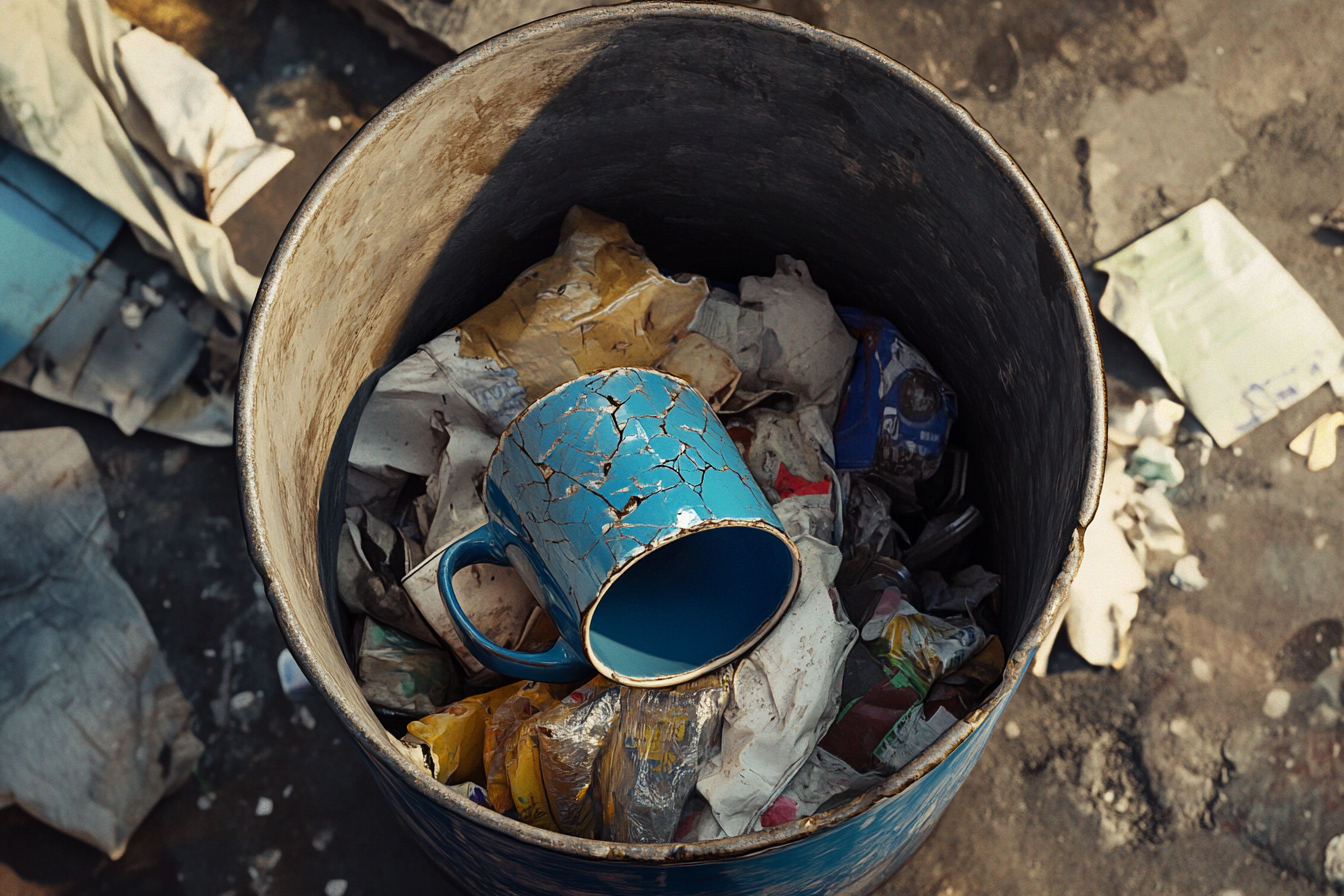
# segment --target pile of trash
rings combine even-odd
[[[576,205],[566,216],[556,254],[523,272],[495,302],[424,346],[381,378],[361,418],[349,460],[346,519],[338,552],[338,591],[355,621],[355,670],[367,700],[433,777],[483,806],[546,829],[582,837],[641,843],[706,840],[771,828],[839,804],[898,770],[979,705],[1001,679],[1006,652],[997,635],[999,578],[975,563],[981,512],[966,499],[968,453],[947,443],[958,407],[954,392],[889,322],[857,308],[835,307],[802,261],[780,255],[774,276],[746,276],[736,285],[661,271],[621,224]],[[504,429],[534,400],[580,375],[618,366],[655,368],[688,381],[714,409],[799,553],[802,575],[794,601],[773,630],[741,660],[674,688],[630,688],[601,677],[561,685],[504,679],[475,660],[450,621],[435,579],[443,549],[488,521],[481,494],[486,467]],[[466,613],[484,636],[507,648],[536,653],[554,645],[559,631],[513,568],[478,563],[455,574],[452,585]]]

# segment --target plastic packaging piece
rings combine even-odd
[[[986,694],[1000,682],[1006,661],[1003,645],[998,636],[990,636],[984,647],[957,669],[942,678],[934,684],[924,701],[926,718],[933,714],[934,709],[943,708],[957,720],[965,719],[980,703]]]
[[[935,681],[959,667],[985,645],[987,639],[983,630],[966,617],[941,618],[920,613],[897,592],[888,592],[875,610],[873,618],[864,626],[862,636],[872,654],[892,668],[903,673],[914,683],[922,698]],[[888,601],[896,605],[888,610]]]
[[[567,696],[556,706],[536,717],[541,772],[552,816],[559,831],[574,836],[593,838],[597,836],[599,815],[594,782],[598,760],[607,746],[620,703],[620,689],[605,678],[598,676]]]
[[[1175,449],[1150,436],[1142,439],[1135,450],[1131,453],[1126,473],[1138,481],[1148,484],[1161,481],[1172,487],[1180,485],[1184,479],[1184,470],[1176,456]]]
[[[396,712],[423,716],[450,702],[454,693],[460,694],[456,671],[448,652],[381,624],[370,616],[362,621],[357,654],[358,678],[363,695],[371,705]]]
[[[732,679],[732,668],[726,668],[670,689],[621,688],[619,714],[608,746],[598,767],[602,839],[620,842],[653,843],[671,842],[701,769],[717,741]]]
[[[519,819],[525,823],[558,833],[559,829],[552,813],[544,781],[538,739],[537,715],[533,715],[521,723],[512,737],[508,738],[504,745],[505,769],[512,803]]]
[[[428,748],[433,775],[441,783],[455,784],[471,781],[483,784],[486,780],[484,758],[485,728],[487,720],[497,708],[520,691],[525,683],[516,682],[484,694],[467,697],[433,714],[408,724],[404,744],[413,747],[423,746]]]
[[[934,371],[923,355],[907,343],[888,321],[855,308],[842,307],[836,309],[851,334],[858,339],[854,372],[847,388],[835,429],[837,470],[864,470],[875,468],[890,476],[908,476],[919,482],[936,473],[957,409],[955,393]]]
[[[724,719],[720,752],[711,759],[700,776],[696,788],[705,797],[726,836],[737,836],[753,829],[761,815],[801,767],[837,714],[843,664],[859,633],[846,619],[832,584],[841,562],[840,550],[817,539],[804,536],[795,540],[802,560],[799,594],[785,616],[765,640],[737,666]]]
[[[485,788],[474,782],[465,782],[460,784],[452,785],[448,788],[454,791],[477,804],[488,808],[492,808],[487,794]]]
[[[879,772],[861,775],[841,759],[818,747],[793,779],[762,816],[762,827],[773,827],[813,815],[824,805],[838,803],[845,794],[863,792],[884,780],[885,776]]]
[[[1221,447],[1229,446],[1247,432],[1296,403],[1327,381],[1343,382],[1344,338],[1323,310],[1270,253],[1217,199],[1209,199],[1094,266],[1110,276],[1098,305],[1103,315],[1139,344],[1177,396],[1196,416]]]
[[[1344,412],[1331,412],[1319,417],[1288,444],[1290,450],[1297,454],[1308,458],[1308,469],[1314,473],[1331,466],[1335,461],[1337,452],[1337,431],[1340,426],[1344,426]]]
[[[731,396],[741,378],[741,372],[726,351],[701,334],[690,333],[676,341],[672,349],[655,364],[656,368],[687,381],[705,398],[713,410],[720,411]]]
[[[492,806],[501,814],[517,808],[509,772],[509,750],[514,750],[516,755],[518,735],[525,722],[533,716],[557,704],[548,684],[528,680],[506,698],[485,718],[483,748],[487,793]],[[544,797],[544,788],[540,788],[540,777],[538,771],[535,786],[528,792],[534,797],[538,792]],[[534,800],[528,809],[540,816],[541,808]],[[528,786],[533,786],[529,779]]]
[[[839,714],[835,722],[819,742],[819,747],[861,774],[884,769],[883,743],[898,721],[920,704],[925,689],[922,683],[905,671],[892,669],[865,649],[855,649],[848,655],[843,675]]]
[[[530,402],[580,375],[618,366],[650,367],[672,349],[675,338],[691,323],[709,288],[700,276],[683,285],[661,274],[623,225],[576,205],[566,214],[556,254],[523,272],[498,299],[460,324],[463,358],[492,358],[502,367],[514,368]]]
[[[919,601],[921,593],[914,577],[897,561],[885,561],[882,572],[876,572],[857,584],[844,586],[840,590],[846,613],[851,622],[861,629],[871,620],[877,608],[887,594],[894,591],[894,595],[888,597],[887,608],[894,606],[896,600],[903,599],[915,603]]]

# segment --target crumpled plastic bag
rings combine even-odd
[[[736,836],[751,830],[767,807],[801,767],[837,714],[843,665],[859,631],[847,621],[832,584],[841,561],[839,549],[809,536],[795,539],[803,567],[797,597],[777,626],[738,666],[724,718],[720,752],[711,759],[698,778],[697,789],[709,803],[725,836]]]
[[[505,813],[516,808],[509,764],[510,750],[514,752],[515,778],[517,762],[517,735],[531,717],[557,704],[550,685],[540,682],[528,681],[523,683],[485,718],[483,749],[487,794],[496,812]],[[529,792],[534,795],[539,791],[544,799],[544,789],[537,787]],[[533,802],[529,809],[539,813],[541,808]]]
[[[598,782],[600,797],[602,839],[619,842],[646,843],[671,842],[701,769],[717,742],[732,680],[732,668],[726,668],[670,689],[621,688],[619,713],[609,744],[599,765]]]
[[[556,828],[563,833],[588,838],[596,838],[599,814],[594,785],[597,763],[608,744],[620,703],[620,689],[601,675],[564,697],[559,704],[535,718],[542,778]]]
[[[461,323],[462,358],[491,358],[502,367],[514,368],[530,402],[560,385],[582,375],[617,366],[651,367],[674,347],[674,340],[690,324],[709,290],[704,278],[696,277],[683,284],[661,274],[622,224],[576,205],[566,214],[556,254],[521,273],[500,298]]]

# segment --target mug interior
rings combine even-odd
[[[604,675],[621,683],[647,686],[674,684],[691,679],[741,655],[761,639],[789,605],[797,586],[798,566],[795,554],[777,530],[761,526],[723,525],[691,531],[640,556],[623,567],[593,603],[585,621],[585,644],[589,657]]]

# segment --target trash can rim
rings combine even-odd
[[[265,583],[267,595],[296,660],[366,751],[417,792],[451,812],[520,841],[578,857],[645,863],[686,862],[744,856],[787,843],[856,818],[880,801],[895,798],[951,755],[1018,686],[1061,606],[1082,556],[1082,534],[1096,510],[1106,452],[1105,383],[1090,302],[1075,260],[1056,221],[1024,173],[983,127],[963,108],[918,74],[861,42],[774,12],[718,3],[688,3],[681,0],[648,0],[616,6],[582,8],[533,22],[484,41],[427,75],[368,121],[331,162],[311,188],[286,229],[263,275],[242,353],[235,414],[236,458],[249,551]],[[365,730],[347,710],[346,702],[319,667],[290,607],[284,585],[272,575],[268,534],[260,511],[255,459],[258,352],[270,318],[277,282],[334,184],[379,135],[455,74],[479,66],[514,46],[556,32],[590,25],[668,18],[750,24],[828,46],[883,71],[949,117],[999,167],[1037,221],[1062,267],[1084,345],[1092,404],[1090,452],[1077,528],[1042,615],[1009,657],[1001,683],[983,705],[955,725],[912,762],[868,792],[833,810],[755,833],[698,843],[630,844],[590,840],[543,830],[495,813],[440,785],[392,746],[386,731]]]

